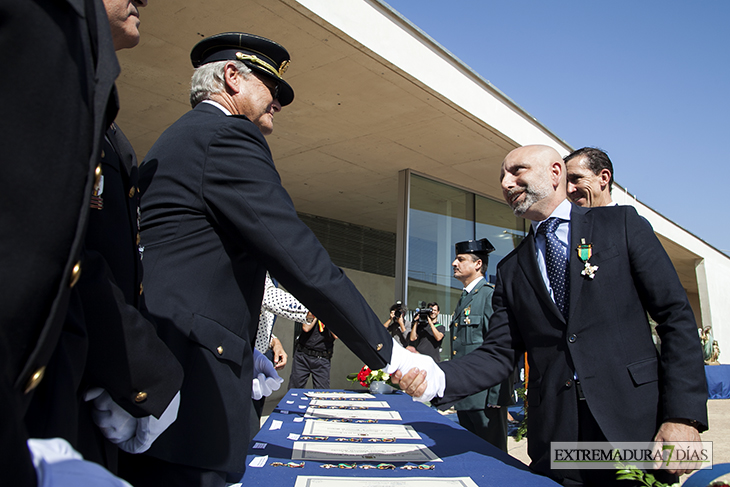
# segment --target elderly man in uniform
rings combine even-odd
[[[293,203],[283,187],[264,136],[273,132],[275,115],[295,98],[292,88],[282,77],[289,63],[289,54],[281,45],[262,37],[244,33],[223,33],[201,40],[192,50],[193,75],[190,98],[192,109],[166,130],[150,150],[141,166],[142,220],[147,303],[158,324],[161,336],[181,361],[185,372],[178,418],[145,455],[128,456],[124,472],[135,486],[159,485],[218,486],[241,480],[245,467],[250,431],[251,386],[254,373],[253,347],[267,271],[321,320],[372,369],[388,366],[388,372],[418,364],[429,366],[426,358],[396,346],[356,288],[334,264],[309,228],[297,217]]]
[[[486,281],[485,277],[488,266],[488,254],[495,250],[487,238],[471,240],[455,244],[456,257],[452,264],[454,277],[463,284],[464,289],[455,309],[451,323],[452,345],[452,359],[463,356],[476,349],[482,344],[489,328],[489,319],[492,314],[492,304],[493,286]],[[507,407],[510,403],[511,385],[509,379],[502,384],[483,390],[461,400],[454,405],[457,413],[460,425],[502,450],[507,452]]]
[[[612,162],[605,152],[597,148],[585,147],[574,151],[563,158],[567,171],[567,196],[576,205],[586,207],[613,206],[617,204],[612,201],[611,194],[614,180]]]
[[[537,145],[515,149],[506,156],[501,169],[502,194],[516,215],[532,220],[531,230],[521,244],[498,264],[490,329],[483,345],[464,357],[440,364],[443,373],[395,373],[395,380],[412,395],[427,399],[433,397],[425,388],[425,379],[446,385],[445,394],[436,402],[447,404],[505,379],[526,350],[530,369],[528,396],[528,452],[532,460],[531,468],[566,485],[621,485],[614,470],[566,470],[550,469],[550,444],[556,441],[663,442],[700,441],[699,433],[707,428],[706,385],[694,314],[672,264],[648,222],[638,215],[634,207],[583,208],[566,201],[565,163],[552,147]],[[692,471],[681,465],[655,472],[673,483],[677,475]],[[662,341],[661,356],[655,348],[645,309],[657,323],[656,329]]]

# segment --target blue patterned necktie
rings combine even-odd
[[[546,240],[546,250],[545,261],[548,277],[553,294],[555,303],[565,318],[567,319],[568,308],[569,282],[567,275],[567,257],[565,249],[555,233],[561,221],[558,217],[551,217],[541,224],[537,229],[537,233],[545,236]]]

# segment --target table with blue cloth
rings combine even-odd
[[[705,372],[708,389],[708,395],[709,399],[730,399],[730,365],[705,365]]]
[[[303,418],[310,401],[305,392],[325,392],[292,388],[280,402],[249,446],[246,471],[242,480],[243,486],[294,486],[297,476],[338,477],[376,477],[382,479],[396,479],[400,477],[437,478],[469,477],[479,486],[527,485],[535,487],[560,485],[547,478],[530,472],[526,465],[493,446],[427,406],[413,401],[411,397],[401,392],[390,394],[376,394],[372,401],[387,401],[390,410],[398,411],[402,420],[379,420],[377,424],[396,424],[409,425],[420,435],[421,439],[396,439],[397,443],[423,444],[442,460],[427,463],[435,466],[433,470],[400,469],[405,463],[392,462],[397,468],[385,470],[353,468],[321,468],[326,462],[306,460],[301,468],[274,466],[270,464],[292,462],[292,451],[295,440],[289,439],[290,435],[301,435],[306,422],[294,418]],[[264,455],[268,456],[263,467],[251,467],[251,462]],[[274,421],[281,422],[280,428],[271,430]],[[352,401],[354,407],[360,401]]]

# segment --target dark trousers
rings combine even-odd
[[[167,462],[144,454],[132,455],[121,452],[119,458],[119,476],[126,480],[135,487],[224,487],[229,482],[237,482],[241,479],[227,479],[225,473]]]
[[[607,487],[611,486],[622,487],[643,486],[644,484],[626,480],[616,480],[616,470],[610,469],[601,469],[599,470],[570,470],[561,472],[566,476],[561,483],[567,487]],[[606,442],[607,440],[600,427],[591,412],[586,400],[578,397],[578,402],[579,442]],[[661,470],[650,471],[658,481],[671,485],[678,482],[678,477]],[[580,388],[576,388],[578,393]]]
[[[323,357],[312,357],[298,350],[294,354],[293,362],[289,382],[288,389],[297,388],[305,388],[310,374],[312,375],[313,389],[328,389],[330,386],[330,374],[331,360]]]
[[[508,423],[507,416],[508,408],[505,406],[497,408],[492,408],[488,407],[483,410],[477,410],[457,411],[457,415],[461,426],[480,437],[491,444],[504,451],[507,452],[507,439]]]

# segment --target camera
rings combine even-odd
[[[419,301],[419,307],[415,311],[417,318],[418,323],[428,323],[428,316],[433,312],[433,308],[427,308],[425,301]]]
[[[403,314],[403,309],[402,302],[398,301],[390,308],[394,310],[394,318],[396,319],[400,318]]]

